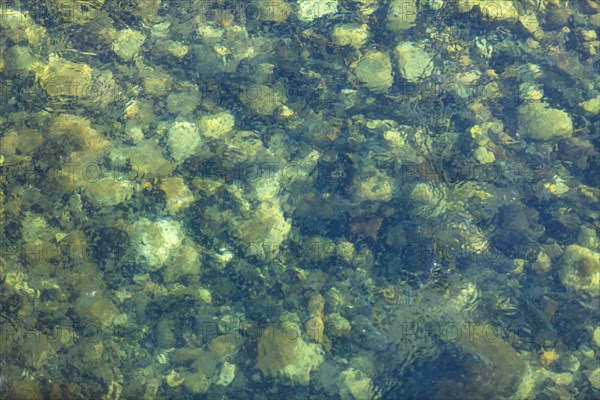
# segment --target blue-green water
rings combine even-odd
[[[522,0],[394,0],[284,1],[48,0],[43,2],[2,1],[0,12],[0,399],[496,399],[597,398],[600,393],[600,307],[599,185],[600,181],[600,109],[599,48],[600,6],[596,1]]]

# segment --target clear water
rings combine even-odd
[[[367,399],[594,398],[600,395],[597,355],[600,344],[599,140],[598,5],[595,1],[480,1],[395,1],[304,2],[264,1],[51,0],[1,2],[0,49],[0,399]],[[408,56],[397,46],[413,43]]]

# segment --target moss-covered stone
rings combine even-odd
[[[393,83],[392,66],[390,58],[388,54],[380,51],[368,51],[359,62],[354,72],[359,81],[368,89],[374,92],[387,92]]]
[[[525,137],[535,140],[545,141],[549,141],[571,136],[573,133],[573,124],[569,115],[564,111],[548,107],[548,104],[541,102],[532,102],[519,107],[518,112],[518,121],[520,133]]]
[[[299,326],[293,323],[287,323],[273,325],[265,329],[262,333],[258,341],[258,350],[257,367],[265,376],[282,377],[288,379],[295,383],[306,385],[310,382],[310,373],[321,365],[324,359],[323,352],[320,345],[314,344],[307,344],[302,340]]]
[[[600,296],[600,253],[575,244],[566,247],[561,261],[559,273],[563,285],[576,291],[594,297]]]

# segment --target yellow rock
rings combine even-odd
[[[324,308],[325,303],[325,299],[318,293],[314,293],[311,297],[309,301],[309,313],[312,317],[322,315]]]
[[[17,151],[23,155],[29,155],[36,151],[44,142],[44,137],[39,131],[25,127],[20,127],[9,131],[8,131],[0,141],[0,152],[5,155],[14,155]]]
[[[473,125],[469,131],[470,134],[473,139],[477,144],[482,145],[486,144],[490,140],[487,136],[487,129],[485,129],[483,125]]]
[[[198,288],[198,296],[204,303],[208,304],[212,304],[212,295],[210,291],[204,288],[200,288],[199,290]]]
[[[19,135],[14,129],[4,134],[4,135],[0,141],[0,151],[5,155],[13,155],[16,153],[19,141]]]
[[[145,36],[140,32],[129,29],[125,29],[118,32],[115,39],[113,43],[113,51],[122,59],[126,61],[130,60],[138,53],[142,46],[145,40]]]
[[[210,179],[211,178],[206,178],[196,177],[192,182],[193,186],[201,192],[206,195],[213,195],[217,193],[218,189],[222,188],[224,184],[223,182]]]
[[[169,92],[171,88],[171,82],[172,78],[164,72],[156,70],[149,70],[144,72],[143,77],[143,84],[144,90],[149,96],[156,97],[161,97],[166,96]]]
[[[37,381],[32,379],[28,379],[24,380],[19,380],[15,382],[11,382],[10,391],[8,398],[17,399],[40,400],[44,399],[41,390]]]
[[[96,130],[92,128],[89,120],[79,116],[67,114],[61,114],[52,121],[50,129],[49,136],[70,143],[78,149],[83,150],[98,150],[108,145],[109,141],[101,136]]]
[[[394,0],[389,3],[386,21],[386,25],[387,29],[393,32],[401,32],[409,29],[415,25],[418,11],[418,2],[415,0]]]
[[[4,2],[0,10],[0,30],[3,36],[15,43],[29,42],[34,48],[39,49],[42,43],[47,40],[45,28],[34,23],[33,20],[28,12],[23,13],[11,8],[10,4]]]
[[[539,354],[539,356],[540,364],[545,368],[547,368],[555,362],[560,358],[559,354],[557,353],[555,349],[545,350],[547,349],[542,349]]]
[[[106,328],[110,326],[113,320],[118,314],[118,310],[111,300],[105,297],[103,291],[98,288],[83,291],[75,302],[73,307],[75,311],[82,320],[91,327],[96,327]]]
[[[314,339],[318,343],[324,343],[324,324],[321,315],[316,315],[308,320],[306,323],[306,333]]]
[[[480,164],[487,164],[491,163],[495,161],[495,157],[492,151],[490,151],[487,147],[483,146],[480,146],[476,149],[475,154],[475,158],[478,160]]]
[[[572,373],[564,372],[565,373],[552,374],[551,379],[559,386],[568,386],[572,384],[573,382],[573,375]]]
[[[227,112],[221,112],[216,114],[203,116],[199,119],[198,126],[198,131],[204,136],[213,139],[221,139],[230,132],[232,131],[235,123],[235,119],[233,115]]]
[[[164,267],[170,259],[173,263],[172,257],[179,255],[182,249],[181,245],[184,238],[180,222],[165,218],[154,222],[145,218],[141,218],[133,224],[132,245],[136,251],[136,258],[140,264],[144,264],[151,270],[157,270]],[[188,255],[193,257],[193,253]],[[184,265],[180,268],[186,268]]]
[[[167,212],[172,215],[180,211],[189,207],[195,201],[195,197],[182,178],[178,177],[164,178],[160,185],[160,189],[166,194],[166,204]]]
[[[532,264],[532,269],[536,272],[542,274],[544,274],[550,272],[551,266],[551,259],[545,252],[541,251],[538,254],[536,261]]]
[[[179,248],[178,254],[174,257],[173,262],[168,263],[164,271],[163,276],[164,281],[169,283],[176,282],[185,277],[191,277],[198,276],[201,271],[201,264],[198,253],[194,245],[184,245]]]
[[[370,38],[370,34],[367,24],[341,24],[334,27],[332,34],[333,42],[341,46],[351,46],[358,49],[365,45]]]
[[[94,150],[89,151],[73,152],[65,159],[62,165],[59,169],[52,171],[54,179],[52,183],[57,184],[59,189],[64,193],[70,192],[76,189],[87,186],[90,181],[90,175],[97,179],[98,177],[97,172],[99,171],[95,167],[99,165],[98,160],[104,153]]]
[[[391,129],[384,132],[384,138],[388,144],[391,148],[401,148],[405,146],[406,144],[406,139],[403,134],[402,134],[398,131],[394,129]]]
[[[527,31],[533,35],[535,39],[539,40],[544,37],[544,32],[540,25],[536,15],[530,12],[526,12],[525,15],[520,15],[518,18],[520,22]]]
[[[456,3],[457,8],[459,12],[463,13],[470,12],[473,8],[474,6],[479,5],[480,1],[481,0],[457,0]]]
[[[573,132],[573,123],[569,114],[562,110],[558,109],[550,108],[548,104],[543,102],[527,102],[518,108],[517,117],[519,129],[522,136],[535,140],[544,141],[554,141],[563,138],[572,136]]]
[[[239,348],[244,342],[243,338],[239,333],[235,332],[230,334],[219,336],[212,340],[208,347],[208,349],[213,357],[219,362],[229,361],[234,358],[237,353]]]
[[[176,167],[176,165],[166,160],[158,148],[152,142],[148,141],[135,148],[135,149],[130,156],[130,162],[133,171],[139,175],[148,178],[157,178],[169,176]]]
[[[185,380],[184,377],[180,376],[175,370],[173,370],[166,376],[165,377],[165,381],[169,387],[175,387],[179,386],[183,384]]]
[[[565,184],[564,180],[558,176],[554,176],[553,181],[554,182],[545,183],[543,186],[545,190],[546,190],[553,195],[557,196],[561,196],[569,191],[569,187]]]
[[[581,103],[579,105],[585,112],[591,115],[595,115],[600,114],[600,96],[596,97]]]
[[[355,252],[355,248],[353,244],[353,243],[346,241],[342,241],[336,245],[336,253],[344,262],[349,263],[351,262],[354,256]]]
[[[268,254],[269,257],[274,257],[279,251],[279,247],[287,237],[291,229],[291,223],[285,217],[277,201],[261,203],[252,217],[240,226],[240,232],[244,241],[249,247],[248,251],[255,252],[259,252],[257,256],[263,257]]]
[[[484,19],[494,21],[516,22],[519,16],[516,8],[512,1],[500,0],[502,1],[492,0],[480,0],[479,8]]]
[[[50,96],[86,97],[93,94],[92,69],[87,64],[79,63],[74,63],[59,57],[51,57],[49,63],[45,67],[37,68],[36,79],[42,89],[46,91]]]
[[[167,41],[169,46],[167,50],[170,54],[179,59],[182,59],[189,52],[189,48],[187,46],[180,42],[174,41]]]
[[[193,373],[188,373],[184,374],[184,385],[187,390],[194,394],[199,394],[206,393],[210,387],[210,382],[206,376],[203,371],[197,371]]]

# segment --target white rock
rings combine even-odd
[[[228,386],[232,382],[235,377],[236,365],[228,363],[229,362],[224,362],[221,368],[218,379],[216,384],[222,386]]]
[[[434,65],[432,58],[427,52],[419,47],[416,43],[410,42],[403,42],[398,44],[395,50],[395,54],[397,59],[399,72],[402,77],[411,83],[416,83],[423,78],[429,77],[433,71]]]
[[[233,115],[227,112],[220,112],[215,114],[202,116],[199,120],[198,129],[203,136],[213,139],[221,139],[234,129],[235,119]]]
[[[134,224],[133,229],[132,245],[136,251],[136,258],[138,262],[146,264],[152,270],[156,270],[162,268],[171,256],[175,254],[182,241],[184,236],[179,222],[168,219],[162,219],[156,222],[153,222],[143,217]]]
[[[202,142],[195,124],[186,121],[184,122],[175,122],[170,128],[168,132],[168,141],[171,157],[177,161],[183,161],[195,153]]]
[[[129,29],[125,29],[118,32],[115,39],[113,43],[113,50],[119,57],[125,61],[129,61],[138,53],[142,46],[145,40],[145,36],[140,32]]]
[[[499,21],[512,22],[517,22],[519,16],[516,8],[512,1],[506,0],[481,0],[479,6],[482,15],[485,20]]]
[[[298,0],[298,9],[297,14],[299,19],[304,22],[309,22],[326,15],[334,13],[337,11],[338,4],[338,0]]]

